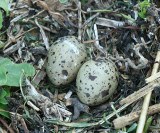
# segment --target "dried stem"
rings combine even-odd
[[[114,120],[113,121],[114,127],[115,129],[119,129],[124,127],[133,123],[137,120],[138,120],[139,116],[140,116],[141,110],[135,112],[133,112],[129,114],[125,115]],[[156,104],[154,105],[149,107],[147,114],[150,115],[160,112],[160,104]]]
[[[82,37],[81,39],[82,27],[82,22],[81,9],[81,2],[78,2],[78,38],[81,42]]]
[[[46,97],[43,95],[37,92],[37,91],[34,87],[27,78],[26,80],[26,83],[27,87],[25,89],[26,96],[27,100],[32,100],[43,112],[46,117],[46,118],[50,118],[59,120],[63,121],[63,117],[69,117],[72,113],[66,110],[65,108],[58,104],[54,103],[47,97]]]
[[[137,129],[136,133],[137,132],[138,133],[142,133],[143,131],[146,119],[148,109],[149,105],[152,92],[153,91],[150,92],[145,96],[144,101],[142,108],[142,110],[139,121]],[[155,63],[153,67],[152,74],[150,75],[153,75],[157,73],[159,67],[159,63]],[[156,62],[160,62],[160,51],[158,51],[157,54],[155,61]]]

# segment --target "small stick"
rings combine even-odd
[[[42,25],[39,24],[43,29],[49,32],[53,33],[57,33],[57,31],[53,29],[51,29]],[[26,20],[21,21],[24,23],[30,23],[37,26],[36,23],[34,21],[30,20],[26,21]],[[37,28],[39,27],[35,27]]]
[[[145,122],[146,120],[147,112],[149,105],[152,92],[153,91],[150,92],[145,96],[142,108],[142,110],[139,121],[138,126],[136,132],[137,133],[142,133],[144,128]],[[152,74],[150,75],[153,75],[157,73],[159,67],[159,63],[155,63],[153,67]],[[160,49],[157,53],[157,55],[155,61],[156,62],[160,62]]]
[[[151,76],[146,79],[145,80],[146,84],[147,83],[151,82],[157,79],[158,78],[160,78],[160,72],[157,73]]]
[[[119,129],[131,124],[138,120],[139,116],[140,116],[141,110],[134,112],[121,117],[117,118],[114,120],[113,121],[114,127],[115,129]],[[148,115],[152,115],[156,113],[160,112],[160,104],[156,104],[154,105],[149,107],[147,114]]]
[[[93,35],[95,39],[96,40],[98,40],[98,31],[97,26],[98,25],[94,24],[94,31]],[[99,45],[99,41],[96,41],[95,40],[94,45],[98,50],[103,50],[100,52],[103,52],[104,54],[103,49],[103,47]]]
[[[39,24],[36,18],[35,21],[35,22],[39,28],[44,42],[44,44],[47,50],[49,50],[49,44],[48,39],[43,29]]]
[[[160,80],[160,78],[159,78],[155,80],[151,83],[150,83],[139,90],[130,95],[124,99],[119,102],[120,104],[121,105],[129,103],[134,103],[132,102],[136,101],[150,92],[155,88],[153,87],[159,86]]]
[[[5,121],[0,118],[0,122],[8,129],[10,133],[15,133],[7,124]]]
[[[29,133],[29,131],[25,122],[23,118],[20,120],[24,131],[24,133]]]
[[[82,41],[80,40],[82,39],[81,36],[82,30],[81,32],[82,28],[82,22],[81,9],[81,2],[78,2],[78,19],[79,17],[78,22],[78,40]]]
[[[87,23],[89,23],[95,18],[98,16],[99,16],[100,13],[97,13],[95,14],[86,20],[84,24],[81,26],[83,27],[87,25],[89,24]]]

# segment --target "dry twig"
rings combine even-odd
[[[113,121],[114,127],[115,129],[119,129],[131,124],[138,120],[139,116],[140,116],[141,110],[139,111],[137,111],[126,115],[118,118],[114,120]],[[154,105],[149,107],[147,114],[148,115],[152,115],[156,113],[160,112],[160,104],[156,104]]]
[[[144,102],[142,108],[142,110],[139,121],[137,129],[136,133],[137,132],[138,133],[142,133],[143,131],[144,126],[145,124],[147,113],[147,112],[149,105],[152,92],[151,90],[146,96],[145,95]],[[159,67],[159,63],[155,63],[153,67],[152,74],[150,75],[153,75],[157,73]],[[160,49],[157,53],[157,55],[155,61],[156,62],[160,62]]]
[[[147,94],[148,93],[152,91],[156,86],[159,86],[160,78],[159,78],[155,80],[142,88],[130,95],[124,99],[119,102],[121,105],[135,102],[136,101]]]
[[[81,29],[82,31],[82,22],[81,9],[81,2],[78,2],[78,19],[79,17],[78,22],[78,38],[81,42],[82,37],[81,39],[82,32]]]

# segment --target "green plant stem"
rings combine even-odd
[[[136,21],[132,18],[126,15],[121,13],[122,14],[116,14],[117,16],[121,16],[133,22],[134,22]]]
[[[107,12],[116,13],[117,16],[120,16],[125,18],[133,22],[134,22],[136,21],[132,18],[122,13],[120,13],[120,14],[115,11],[109,10],[94,10],[92,11],[99,12]]]
[[[118,113],[113,104],[111,104],[111,107],[116,114],[117,118],[121,117],[119,116]]]
[[[152,117],[151,117],[149,118],[148,118],[146,123],[144,129],[143,133],[147,133],[148,130],[150,125],[151,125],[152,119]]]

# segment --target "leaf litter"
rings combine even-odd
[[[0,10],[2,23],[2,27],[0,31],[0,61],[6,58],[8,58],[17,65],[21,63],[27,63],[34,66],[36,73],[33,78],[26,77],[22,79],[24,84],[19,87],[13,87],[19,85],[8,84],[11,93],[10,97],[2,98],[9,101],[7,107],[2,110],[9,112],[11,117],[8,120],[4,115],[0,117],[0,131],[7,130],[11,132],[68,132],[84,132],[88,133],[97,132],[135,132],[138,124],[138,119],[131,123],[129,122],[125,128],[118,122],[119,129],[115,128],[116,113],[122,116],[122,120],[129,119],[127,116],[134,108],[134,112],[141,110],[143,101],[142,97],[137,103],[135,99],[132,103],[127,103],[120,105],[122,99],[124,99],[137,91],[137,95],[140,90],[140,95],[147,94],[140,89],[146,87],[159,80],[159,77],[150,83],[146,83],[145,79],[150,77],[154,62],[160,64],[155,60],[159,47],[160,30],[159,28],[160,20],[159,16],[160,4],[157,0],[149,1],[145,0],[141,1],[130,0],[126,1],[122,0],[118,1],[113,0],[103,1],[93,0],[89,1],[83,0],[69,0],[63,3],[58,0],[20,0],[8,3],[8,10],[4,7]],[[45,72],[46,58],[47,52],[52,43],[59,38],[68,35],[72,35],[77,36],[80,41],[86,45],[88,54],[88,58],[94,58],[95,56],[103,54],[115,62],[119,70],[120,80],[117,90],[110,99],[101,105],[93,107],[89,107],[79,101],[75,92],[75,81],[66,86],[57,87],[51,84]],[[159,125],[159,114],[152,114],[153,120],[151,124],[144,131],[156,132],[156,129]],[[149,109],[154,106],[159,113],[159,105],[160,98],[157,91],[153,91],[151,105]],[[7,71],[3,64],[1,65],[0,78],[1,76],[0,84],[7,81],[6,75]],[[3,83],[0,87],[4,92],[8,90]],[[113,111],[111,106],[113,104],[117,112]],[[9,11],[9,17],[4,13]],[[68,92],[70,89],[72,93]],[[10,127],[5,125],[11,125]]]

